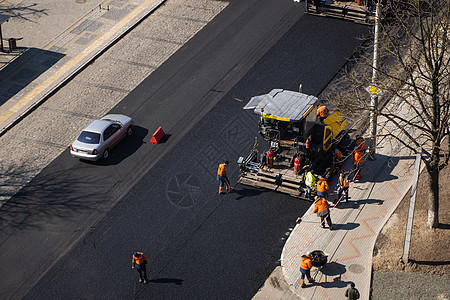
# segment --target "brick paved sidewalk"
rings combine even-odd
[[[295,227],[285,245],[282,255],[282,262],[283,274],[287,283],[296,294],[302,299],[339,299],[344,297],[346,286],[351,282],[355,283],[361,294],[361,299],[368,299],[370,290],[372,257],[373,248],[379,232],[411,186],[413,177],[414,157],[390,147],[393,144],[383,143],[377,149],[377,159],[373,161],[366,161],[363,169],[361,181],[351,183],[349,193],[350,199],[348,203],[343,202],[332,208],[330,212],[334,230],[320,228],[320,218],[312,213],[313,205],[304,215],[301,222]],[[323,250],[328,256],[328,263],[320,269],[313,267],[312,274],[317,283],[300,288],[300,275],[299,268],[302,254],[314,250]],[[348,160],[344,168],[350,169],[352,163]],[[334,188],[336,184],[336,178],[329,187]],[[327,200],[333,200],[335,194]]]

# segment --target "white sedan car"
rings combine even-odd
[[[99,120],[95,120],[88,125],[81,133],[77,139],[70,145],[70,152],[73,157],[86,160],[96,161],[100,159],[107,159],[111,149],[119,143],[123,138],[132,134],[134,124],[132,118],[124,115],[116,114],[109,114]]]

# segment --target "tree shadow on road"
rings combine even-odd
[[[21,230],[38,229],[44,231],[59,230],[61,220],[65,220],[75,218],[79,215],[97,210],[103,199],[98,194],[109,190],[111,185],[117,180],[112,177],[102,176],[97,165],[115,165],[133,154],[142,144],[148,130],[142,127],[135,126],[133,135],[124,139],[113,151],[110,158],[105,162],[80,163],[77,159],[67,160],[62,159],[63,163],[50,164],[36,176],[36,171],[32,168],[33,162],[26,162],[22,167],[8,166],[0,166],[2,173],[1,179],[6,182],[0,184],[4,188],[0,193],[0,197],[8,199],[0,208],[0,226],[2,230],[2,238]],[[16,192],[17,188],[31,179],[31,181]],[[69,156],[68,149],[60,156]],[[83,173],[88,169],[89,173]]]
[[[33,228],[42,229],[57,226],[61,219],[66,219],[74,217],[78,212],[85,212],[96,208],[99,203],[95,196],[96,190],[91,188],[81,188],[84,192],[77,194],[81,187],[86,187],[86,182],[95,182],[98,188],[106,186],[110,184],[109,180],[105,179],[100,179],[94,174],[86,178],[73,173],[70,180],[64,181],[55,180],[55,178],[62,178],[67,175],[66,170],[54,170],[46,172],[50,167],[41,172],[40,176],[34,177],[29,184],[25,186],[0,207],[0,226],[3,230],[3,235],[13,234],[17,230],[21,230]]]

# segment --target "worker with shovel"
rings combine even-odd
[[[148,279],[147,278],[147,274],[146,269],[147,259],[144,253],[138,251],[133,254],[132,261],[132,269],[136,268],[139,274],[139,282],[147,283]]]
[[[361,170],[363,162],[363,157],[364,153],[356,150],[354,152],[354,166],[355,174],[354,179],[356,180],[360,180],[361,178]]]
[[[229,180],[227,176],[226,169],[228,165],[228,161],[226,161],[218,166],[217,179],[219,182],[219,194],[223,194],[224,192],[224,187],[226,187],[227,194],[231,189]]]
[[[333,204],[336,204],[341,201],[341,197],[344,192],[345,194],[345,201],[348,202],[348,197],[349,183],[348,176],[343,172],[341,172],[338,181],[338,195]]]

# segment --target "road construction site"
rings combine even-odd
[[[102,298],[106,297],[157,298],[222,298],[225,292],[230,298],[313,299],[341,297],[347,283],[353,280],[366,300],[370,290],[371,253],[376,236],[410,185],[413,158],[388,144],[379,145],[378,159],[365,165],[362,181],[353,184],[350,203],[335,207],[331,213],[338,229],[331,233],[317,228],[317,219],[310,211],[311,202],[301,202],[286,195],[237,185],[232,193],[218,197],[215,176],[218,163],[225,159],[231,160],[230,177],[234,184],[241,173],[235,160],[251,149],[259,119],[243,110],[243,103],[234,99],[249,98],[277,88],[296,90],[301,81],[307,94],[319,95],[361,42],[354,37],[367,34],[367,27],[337,20],[304,16],[294,3],[275,4],[270,1],[140,1],[75,1],[84,7],[69,17],[50,12],[56,8],[50,0],[39,7],[25,1],[7,8],[31,12],[27,18],[15,19],[26,24],[40,24],[21,39],[14,57],[8,55],[2,69],[2,131],[0,152],[2,172],[1,251],[1,292],[8,298]],[[131,114],[137,125],[131,144],[118,147],[110,161],[99,164],[87,164],[70,158],[68,147],[85,125],[110,111]],[[327,252],[329,264],[314,273],[317,284],[306,289],[299,289],[298,257],[305,251],[317,248]],[[149,253],[150,284],[140,285],[129,269],[130,255],[136,248]],[[150,136],[161,125],[169,136],[165,144],[150,146]],[[12,19],[3,29],[3,37],[22,37]],[[24,257],[21,269],[10,257]],[[301,53],[314,53],[320,60],[312,60]],[[273,282],[287,282],[285,290]],[[268,276],[271,283],[258,289]],[[304,216],[299,224],[294,223],[298,216]],[[270,275],[273,269],[279,270],[276,276]],[[306,39],[312,41],[307,45],[300,42]]]

